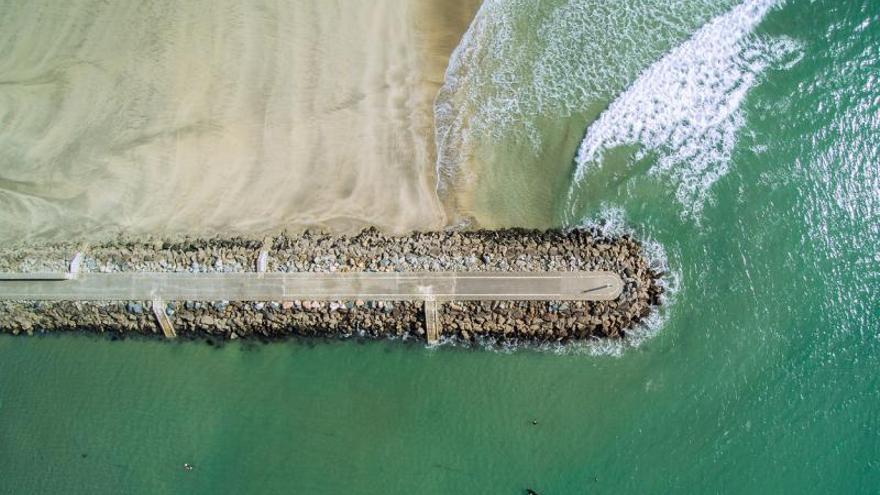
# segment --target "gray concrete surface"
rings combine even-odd
[[[623,290],[623,282],[617,274],[609,272],[412,272],[386,273],[367,272],[349,273],[208,273],[202,274],[159,272],[142,273],[80,273],[69,277],[65,274],[0,274],[0,300],[75,300],[90,301],[113,300],[206,300],[263,301],[308,300],[324,301],[345,300],[384,300],[417,301],[432,299],[439,302],[455,300],[589,300],[596,301],[616,299]]]

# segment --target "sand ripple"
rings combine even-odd
[[[103,237],[118,230],[152,233],[256,232],[315,224],[348,231],[371,223],[393,231],[440,226],[446,220],[435,193],[432,103],[449,57],[477,5],[467,0],[456,6],[412,0],[309,0],[278,2],[192,1],[111,2],[47,0],[6,4],[0,14],[0,241],[25,237]]]

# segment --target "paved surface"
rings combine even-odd
[[[0,273],[0,300],[218,300],[250,301],[319,300],[386,300],[419,301],[432,299],[439,302],[454,300],[609,300],[618,298],[624,284],[618,275],[608,272],[495,272],[309,273],[242,273],[200,274],[159,272],[155,273],[81,273],[67,278],[58,274],[13,275]]]

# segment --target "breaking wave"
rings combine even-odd
[[[753,35],[753,31],[775,4],[775,0],[749,0],[713,19],[690,38],[643,72],[630,87],[613,102],[589,128],[577,154],[574,187],[586,179],[591,171],[602,166],[603,155],[608,150],[621,146],[634,145],[639,147],[631,164],[652,154],[657,157],[648,174],[668,178],[676,188],[676,197],[690,215],[698,217],[707,199],[711,186],[727,173],[738,134],[745,121],[742,103],[768,67],[783,61],[789,66],[797,62],[798,43],[788,38],[769,39]]]
[[[617,94],[646,66],[705,22],[730,7],[730,0],[637,0],[624,3],[601,0],[485,0],[467,32],[452,55],[434,109],[439,189],[444,191],[450,179],[461,173],[468,174],[463,165],[480,146],[491,148],[502,142],[520,144],[524,153],[532,152],[536,157],[543,145],[541,118],[561,122]]]

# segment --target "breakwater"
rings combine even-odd
[[[0,331],[16,334],[40,332],[81,331],[135,335],[210,337],[223,339],[310,336],[414,337],[432,341],[442,338],[544,343],[601,338],[622,338],[660,303],[662,273],[652,270],[640,244],[630,236],[608,236],[598,230],[542,231],[523,230],[420,232],[394,237],[370,228],[352,236],[307,233],[260,239],[239,238],[140,240],[122,239],[90,247],[71,243],[37,247],[18,246],[0,250],[0,272],[22,276],[70,271],[70,277],[100,277],[92,274],[173,274],[176,280],[234,277],[263,282],[280,279],[284,289],[277,297],[203,300],[197,297],[151,298],[108,300],[84,295],[83,300],[28,299],[0,301]],[[409,278],[419,288],[417,274],[424,274],[426,291],[416,297],[376,297],[385,293],[374,288],[370,297],[357,297],[355,288],[337,301],[291,290],[290,280],[332,278],[367,287],[361,279],[393,281],[396,288]],[[602,273],[619,281],[618,290],[608,293],[611,284],[574,291],[564,288],[581,273]],[[487,278],[485,294],[461,289],[480,280],[481,273]],[[559,289],[538,287],[543,279],[558,280]],[[589,301],[592,290],[606,295]],[[522,289],[535,285],[535,295]],[[64,284],[68,282],[45,281],[40,284]],[[455,295],[476,294],[457,300]],[[547,298],[557,292],[559,300]]]

